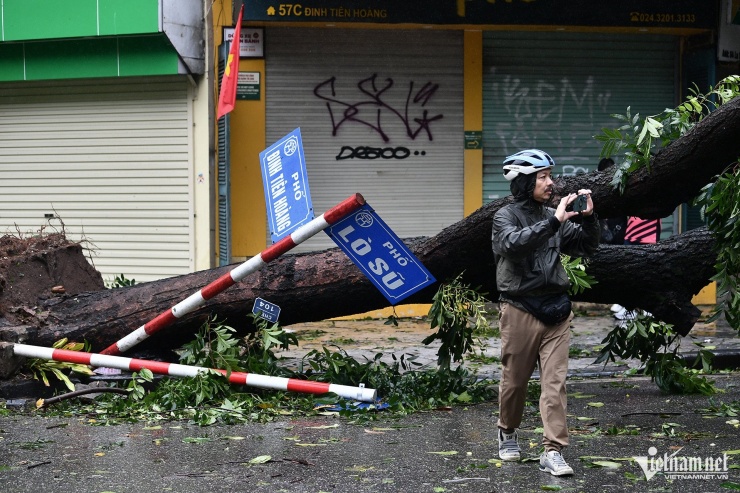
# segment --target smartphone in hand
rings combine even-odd
[[[572,207],[574,212],[581,212],[586,210],[587,208],[587,199],[586,195],[578,195],[574,201],[573,200]]]

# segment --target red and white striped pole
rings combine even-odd
[[[99,367],[115,368],[130,371],[138,371],[145,368],[157,374],[181,377],[191,377],[210,369],[203,367],[115,356],[35,346],[20,344],[13,344],[14,355],[20,356],[75,363]],[[259,388],[313,394],[324,394],[330,392],[344,398],[365,402],[375,402],[377,398],[377,393],[375,389],[338,385],[329,383],[270,376],[243,372],[231,372],[228,376],[229,383]],[[227,375],[227,370],[216,369],[220,373]]]
[[[333,224],[339,221],[364,205],[365,201],[361,194],[357,193],[349,197],[323,214],[297,229],[292,233],[230,271],[200,290],[124,337],[101,352],[101,354],[116,355],[123,353],[158,331],[172,324],[179,318],[201,307],[205,302],[233,285],[248,275],[260,269],[273,260]]]

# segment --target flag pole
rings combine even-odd
[[[365,201],[361,194],[356,193],[330,209],[320,216],[300,227],[260,253],[241,264],[168,310],[135,330],[101,352],[105,355],[117,355],[130,349],[153,334],[172,324],[179,318],[201,307],[205,302],[241,280],[246,276],[260,269],[276,258],[333,224],[344,218],[364,205]]]
[[[203,367],[163,362],[75,351],[20,344],[13,344],[13,351],[15,356],[19,356],[74,363],[100,367],[116,368],[127,371],[139,371],[146,368],[156,374],[180,377],[192,377],[211,369]],[[228,372],[222,369],[214,370],[227,376],[229,383],[267,389],[312,394],[333,393],[344,398],[365,402],[375,402],[377,398],[377,391],[363,386],[355,387],[329,383],[240,372]]]

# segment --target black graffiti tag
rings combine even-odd
[[[336,75],[318,84],[314,89],[314,94],[319,98],[325,101],[332,123],[332,135],[336,136],[340,127],[347,122],[357,123],[370,127],[380,135],[384,142],[389,142],[390,138],[383,129],[381,120],[384,113],[389,113],[402,121],[406,129],[407,136],[414,140],[423,130],[431,142],[433,139],[430,123],[443,118],[443,114],[430,115],[426,106],[439,88],[439,84],[428,82],[419,89],[414,91],[414,82],[410,81],[403,109],[399,111],[384,101],[383,95],[394,87],[394,80],[388,77],[379,85],[377,74],[373,75],[361,81],[356,85],[363,97],[358,102],[348,102],[337,97],[336,88]],[[409,115],[413,111],[421,111],[421,116],[413,118]]]
[[[341,150],[335,158],[336,160],[355,159],[366,159],[370,160],[382,158],[383,159],[405,159],[411,155],[411,151],[405,147],[388,147],[384,148],[365,146],[359,146],[355,147],[347,146],[342,146]],[[419,154],[417,150],[416,154]]]

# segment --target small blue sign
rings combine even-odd
[[[313,210],[308,182],[300,128],[299,127],[260,153],[260,160],[271,240],[275,243],[299,227],[313,219]]]
[[[392,305],[396,305],[405,298],[436,281],[430,273],[397,236],[383,221],[367,203],[358,211],[324,230],[333,240],[363,272],[388,300]]]
[[[277,322],[280,314],[280,307],[276,305],[258,297],[255,301],[252,311],[255,315],[274,323]]]

